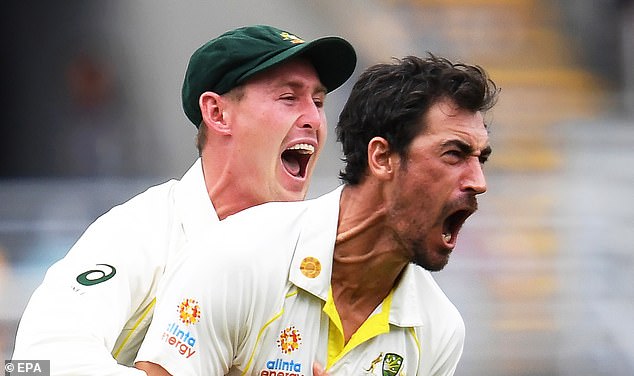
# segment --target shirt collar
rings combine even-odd
[[[331,280],[333,253],[336,237],[341,192],[343,185],[333,191],[309,202],[309,207],[306,213],[291,264],[289,279],[294,284],[319,298],[325,302],[328,297]],[[413,327],[422,325],[426,296],[442,293],[429,272],[413,264],[408,264],[405,269],[393,293],[389,316],[389,320],[391,324],[402,327]],[[434,297],[427,301],[435,301]]]
[[[291,268],[288,279],[297,286],[309,292],[325,301],[328,296],[332,266],[333,251],[335,243],[339,212],[339,201],[343,185],[316,199],[308,201],[309,206],[304,216],[303,222],[291,264]]]
[[[412,327],[424,325],[423,313],[430,302],[436,301],[433,299],[424,299],[430,293],[435,294],[438,287],[429,272],[416,265],[410,263],[405,269],[393,293],[393,298],[390,313],[390,323],[397,326],[404,327]]]
[[[182,224],[183,230],[187,238],[193,238],[205,233],[210,226],[219,222],[215,209],[210,199],[207,191],[202,168],[202,163],[200,158],[198,158],[175,187],[174,200],[175,207]]]

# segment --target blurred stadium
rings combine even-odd
[[[236,26],[262,23],[288,29],[305,38],[339,34],[352,42],[360,58],[355,76],[370,64],[412,54],[432,53],[483,66],[502,89],[500,102],[488,116],[494,152],[488,167],[489,192],[481,198],[480,210],[466,225],[449,267],[436,275],[442,287],[462,312],[467,328],[467,343],[457,375],[507,376],[586,375],[634,375],[634,173],[634,0],[337,0],[125,1],[90,2],[70,0],[62,2],[3,2],[0,14],[2,136],[0,140],[0,357],[10,359],[17,322],[34,288],[40,283],[47,267],[65,254],[86,227],[100,214],[153,184],[181,175],[195,158],[194,131],[180,108],[180,85],[190,53],[208,39]],[[328,96],[327,113],[331,131],[311,188],[311,198],[336,186],[341,154],[332,130],[354,80]]]

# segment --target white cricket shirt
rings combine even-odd
[[[413,264],[407,267],[398,285],[344,346],[342,326],[330,293],[330,281],[341,188],[315,200],[291,203],[271,203],[248,209],[224,220],[218,228],[225,236],[202,239],[189,243],[176,262],[172,263],[159,287],[155,316],[137,359],[159,363],[174,375],[208,375],[237,374],[271,376],[311,375],[313,361],[319,361],[331,375],[452,375],[462,352],[464,339],[464,326],[461,316],[427,271]]]
[[[51,375],[146,375],[142,371],[117,364],[131,365],[152,317],[156,289],[166,267],[190,237],[196,237],[200,232],[211,233],[219,221],[206,190],[201,163],[199,158],[180,181],[173,180],[151,188],[121,205],[114,207],[91,224],[65,257],[49,268],[43,281],[31,297],[19,325],[13,359],[51,359]]]

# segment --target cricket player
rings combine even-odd
[[[266,204],[243,211],[224,221],[220,226],[225,238],[203,238],[189,244],[174,263],[161,283],[156,315],[137,359],[137,366],[152,375],[234,375],[289,376],[310,375],[316,362],[331,375],[453,375],[462,354],[465,330],[461,315],[433,279],[431,272],[440,270],[447,264],[464,221],[477,210],[477,196],[487,191],[483,166],[492,152],[483,113],[493,107],[498,89],[480,67],[456,63],[431,55],[427,58],[409,57],[369,68],[355,85],[337,124],[338,139],[342,142],[346,165],[341,175],[344,185],[317,199],[302,202]]]
[[[292,33],[269,26],[257,25],[231,30],[203,45],[191,57],[182,88],[183,107],[187,116],[198,129],[197,141],[200,157],[180,180],[172,180],[152,188],[104,214],[91,225],[63,259],[53,265],[31,298],[20,322],[13,359],[51,359],[51,375],[142,375],[146,373],[131,366],[153,316],[156,288],[166,268],[178,255],[186,244],[199,237],[224,237],[223,232],[216,230],[220,221],[243,209],[269,201],[294,201],[304,199],[316,161],[327,135],[327,123],[323,108],[326,94],[342,85],[355,70],[356,56],[353,47],[341,37],[326,37],[307,42]]]

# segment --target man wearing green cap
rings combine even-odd
[[[241,375],[268,376],[332,375],[421,376],[453,376],[462,352],[466,330],[461,315],[435,281],[431,272],[442,270],[454,252],[462,225],[477,210],[477,198],[487,190],[484,166],[492,151],[484,114],[496,103],[498,88],[481,67],[459,63],[431,55],[425,58],[409,56],[391,63],[372,66],[359,76],[339,117],[336,132],[343,149],[345,165],[340,175],[344,185],[318,198],[299,202],[266,203],[240,212],[217,225],[228,236],[194,240],[170,264],[159,287],[154,318],[137,357],[137,366],[153,376]]]
[[[180,181],[173,180],[151,188],[127,202],[112,209],[92,224],[64,258],[50,268],[41,286],[34,292],[20,322],[13,359],[51,359],[51,375],[144,375],[142,371],[130,367],[152,318],[156,289],[166,267],[189,241],[203,235],[222,237],[221,233],[214,234],[219,221],[246,208],[270,201],[296,201],[304,199],[314,166],[327,134],[327,126],[323,106],[326,94],[342,85],[354,71],[356,56],[351,44],[339,37],[326,37],[307,42],[289,32],[268,26],[259,25],[240,28],[227,32],[203,45],[192,55],[184,80],[182,95],[185,114],[198,129],[197,144],[200,157]]]

